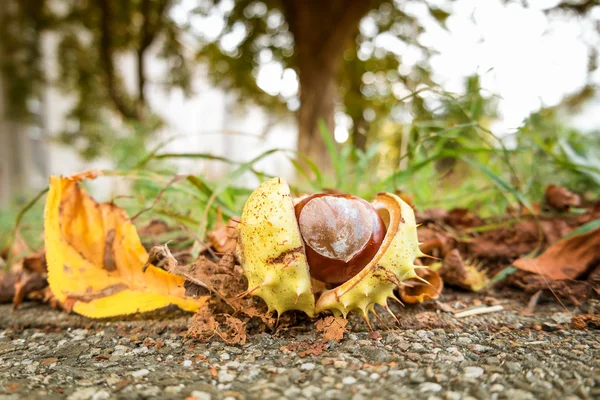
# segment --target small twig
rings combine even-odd
[[[461,318],[471,316],[491,313],[501,311],[505,308],[501,305],[495,305],[497,306],[485,307],[484,307],[468,310],[454,314],[456,318]]]
[[[544,290],[538,290],[530,299],[527,306],[519,313],[519,315],[524,316],[532,316],[535,308],[543,291]]]
[[[13,229],[12,236],[7,244],[8,252],[5,268],[7,270],[12,266],[13,260],[12,248],[15,241],[17,237],[21,223],[26,213],[32,208],[33,208],[40,198],[42,198],[49,190],[49,188],[46,188],[41,191],[22,208],[17,215]]]
[[[169,188],[174,184],[186,178],[189,175],[176,175],[160,190],[157,196],[153,202],[150,206],[143,209],[136,214],[132,217],[130,219],[132,222],[144,213],[152,209],[160,201],[162,196],[166,191]]]

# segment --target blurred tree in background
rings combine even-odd
[[[212,66],[210,71],[213,82],[238,92],[240,100],[249,98],[272,108],[285,103],[293,111],[299,102],[298,119],[299,139],[298,150],[323,163],[329,158],[318,129],[318,119],[324,119],[330,132],[334,131],[334,116],[337,108],[351,118],[352,141],[358,148],[365,149],[367,135],[371,128],[392,115],[402,113],[407,106],[397,101],[402,97],[414,92],[420,84],[432,84],[428,62],[429,49],[419,43],[419,36],[423,29],[416,18],[407,14],[393,2],[377,0],[334,0],[330,1],[308,0],[273,0],[261,2],[250,0],[237,0],[231,9],[225,11],[225,27],[217,37],[205,37],[199,55]],[[276,93],[269,95],[258,86],[255,78],[260,64],[266,60],[281,64],[284,70],[296,75],[299,82],[299,98]],[[403,57],[381,44],[381,38],[387,39],[387,43],[420,55],[421,61],[407,69],[399,69]],[[192,11],[206,17],[214,13],[219,0],[205,0]],[[442,24],[449,15],[447,11],[431,6],[427,6],[432,16]],[[417,101],[413,106],[417,112],[424,111],[423,105]]]
[[[25,170],[15,173],[21,153],[38,161],[40,154],[13,144],[27,135],[18,125],[38,123],[36,114],[49,87],[62,89],[72,104],[60,139],[90,159],[101,154],[124,162],[112,166],[129,172],[144,155],[144,146],[163,121],[149,102],[149,88],[178,88],[191,95],[194,73],[207,71],[212,83],[235,95],[241,107],[255,103],[283,116],[297,114],[300,150],[320,165],[309,170],[293,162],[298,171],[296,193],[333,188],[369,197],[378,191],[401,191],[411,194],[421,207],[465,207],[490,215],[503,213],[515,200],[540,199],[548,183],[563,184],[582,192],[600,193],[600,142],[595,135],[582,133],[566,127],[566,117],[598,92],[593,80],[556,106],[543,108],[530,116],[519,129],[496,138],[489,128],[497,115],[498,99],[481,88],[480,76],[468,76],[456,94],[446,93],[437,83],[429,61],[434,53],[425,37],[425,25],[446,28],[455,2],[432,0],[0,0],[1,117],[12,121],[0,127],[0,163],[13,169],[4,175],[27,175]],[[204,181],[200,175],[191,181],[193,200],[187,188],[178,188],[185,201],[173,201],[158,211],[195,230],[213,200],[226,216],[237,215],[249,189],[235,186],[245,172],[263,180],[266,176],[246,160],[232,160],[231,173],[220,176],[218,182]],[[164,159],[151,166],[149,158],[131,173],[145,175],[132,188],[132,211],[160,196],[173,177],[175,168],[158,175],[151,169]],[[598,0],[563,0],[545,12],[582,16],[593,13]],[[332,134],[341,125],[349,129],[350,138],[338,149],[332,141],[327,149],[317,129],[321,117]],[[286,90],[261,85],[261,75],[296,83]],[[16,210],[0,211],[0,237],[11,228]],[[589,51],[589,75],[597,68],[598,51]],[[18,176],[13,187],[26,188],[25,180]],[[40,208],[30,219],[37,225],[42,215]],[[417,6],[421,13],[409,12],[409,6]],[[513,62],[521,68],[523,60],[516,58]],[[159,59],[161,68],[150,69]],[[191,205],[182,212],[182,204]]]
[[[426,87],[436,87],[428,61],[432,51],[421,43],[422,21],[404,10],[405,3],[418,3],[427,9],[430,17],[443,27],[452,10],[432,5],[440,2],[367,0],[198,0],[194,1],[172,0],[4,0],[5,9],[0,25],[4,74],[10,77],[7,90],[12,115],[27,115],[27,99],[37,95],[44,80],[40,41],[43,32],[57,33],[59,74],[56,84],[75,98],[63,139],[77,146],[83,154],[92,157],[103,151],[109,130],[105,121],[114,114],[133,126],[131,130],[143,140],[161,123],[148,105],[145,91],[148,75],[145,61],[151,48],[159,49],[155,54],[167,65],[160,80],[166,88],[178,87],[189,93],[191,75],[196,62],[208,62],[210,77],[214,83],[236,93],[241,104],[251,102],[268,107],[270,112],[297,112],[299,136],[298,149],[322,165],[327,164],[327,153],[318,129],[318,121],[322,118],[332,133],[337,109],[348,116],[352,143],[362,150],[374,132],[385,131],[386,122],[393,119],[400,127],[408,114],[411,122],[438,120],[442,117],[458,122],[465,107],[427,102],[420,92]],[[297,77],[299,87],[296,93],[267,92],[257,84],[258,69],[265,61],[280,65],[284,73]],[[136,73],[134,89],[127,88],[119,67],[120,58],[125,54],[134,55]],[[582,15],[589,12],[597,1],[564,0],[548,12],[562,9]],[[221,28],[212,36],[197,27],[212,18],[221,19]],[[476,105],[468,105],[474,117],[479,116]],[[410,131],[413,138],[420,132],[413,126]],[[175,18],[174,13],[183,11],[183,18]]]

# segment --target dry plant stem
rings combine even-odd
[[[530,299],[527,306],[519,313],[519,315],[524,316],[532,316],[535,308],[543,291],[544,290],[538,290]]]
[[[153,202],[150,206],[143,209],[136,214],[130,218],[132,222],[144,213],[153,209],[157,205],[165,191],[174,184],[186,178],[189,175],[177,175],[171,179],[166,185],[166,186],[162,188]]]
[[[5,269],[8,270],[12,264],[13,260],[13,256],[10,250],[18,234],[20,225],[25,215],[37,202],[41,198],[49,191],[49,187],[41,191],[29,202],[20,210],[15,221],[12,238],[8,242],[7,246],[9,250],[8,255],[6,261]]]
[[[462,318],[470,316],[485,314],[496,312],[498,312],[504,310],[504,307],[500,305],[496,305],[496,306],[487,307],[483,307],[469,310],[457,313],[455,315],[456,318]]]

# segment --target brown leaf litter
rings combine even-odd
[[[225,225],[223,222],[221,210],[220,207],[217,212],[217,217],[215,227],[207,233],[207,235],[210,245],[218,252],[223,254],[235,251],[237,242],[237,232],[234,227],[239,223],[234,219],[229,219]]]
[[[319,340],[306,339],[295,341],[280,348],[281,352],[296,352],[299,357],[306,357],[310,355],[319,356],[325,349],[326,344],[324,340]]]
[[[486,287],[489,282],[489,279],[484,271],[480,270],[475,266],[464,261],[458,249],[452,249],[444,258],[440,269],[437,271],[445,284],[460,287],[464,289],[476,292]]]
[[[491,274],[507,267],[512,263],[522,271],[510,277],[509,282],[529,293],[547,290],[576,304],[600,293],[600,230],[560,240],[576,227],[600,217],[600,202],[583,214],[564,213],[523,215],[517,218],[510,216],[482,219],[470,209],[441,210],[433,209],[417,212],[417,220],[423,224],[418,231],[422,251],[439,258],[437,262],[430,259],[419,260],[432,269],[416,269],[421,280],[413,279],[400,286],[399,295],[404,303],[414,303],[438,298],[444,284],[476,292],[487,287]],[[208,244],[197,259],[190,262],[190,252],[183,248],[187,255],[173,254],[166,245],[151,247],[146,267],[150,264],[184,278],[185,296],[197,297],[212,295],[211,300],[200,309],[193,319],[188,332],[189,336],[204,341],[217,337],[229,344],[242,344],[246,342],[248,329],[272,330],[297,325],[298,313],[286,313],[278,319],[267,312],[267,308],[261,299],[246,294],[247,282],[235,258],[236,234],[235,230],[236,220],[231,219],[224,223],[219,209],[216,226],[207,234]],[[48,301],[48,291],[44,290],[45,274],[39,257],[30,259],[27,268],[18,276],[14,273],[0,274],[0,301],[16,300],[17,304],[28,296]],[[327,316],[317,321],[314,328],[322,334],[323,341],[306,343],[300,341],[294,350],[305,356],[322,352],[324,340],[343,340],[348,320]],[[564,188],[548,186],[544,205],[552,210],[564,212],[581,204],[581,198]],[[177,233],[163,221],[154,220],[138,231],[153,244],[163,235]],[[538,258],[528,259],[521,257],[539,248],[548,248]],[[421,313],[418,323],[432,324],[432,315]],[[104,253],[103,264],[110,266],[114,256]],[[315,286],[315,293],[326,288]]]
[[[319,320],[315,323],[315,327],[317,331],[322,333],[323,340],[332,340],[339,341],[343,338],[344,334],[347,330],[346,325],[348,324],[348,320],[341,317],[337,317],[329,316]]]
[[[541,275],[553,280],[568,279],[576,279],[590,269],[600,264],[600,228],[589,232],[573,236],[557,242],[544,251],[541,255],[535,258],[521,258],[513,262],[513,265],[521,270]]]
[[[566,188],[552,184],[551,184],[546,187],[545,194],[545,202],[548,207],[553,210],[560,211],[568,211],[571,207],[575,207],[581,205],[581,200],[580,196],[571,192]]]
[[[48,287],[47,276],[47,269],[45,257],[45,252],[41,251],[24,257],[19,261],[8,271],[0,271],[0,303],[12,302],[15,309],[27,298],[49,301],[50,297],[45,289]]]
[[[402,283],[398,288],[400,298],[404,303],[413,304],[420,303],[425,301],[439,298],[440,295],[443,288],[443,282],[438,273],[431,269],[417,268],[415,271],[420,279],[414,278],[409,279]]]

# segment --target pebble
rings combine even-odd
[[[107,391],[98,389],[97,387],[89,387],[84,389],[80,389],[71,394],[67,399],[70,400],[104,400],[109,398],[111,396]]]
[[[317,395],[321,393],[322,389],[316,386],[310,385],[308,386],[307,386],[302,389],[302,393],[305,397],[309,398],[313,398]]]
[[[315,369],[316,365],[313,363],[303,363],[302,365],[301,363],[300,369],[305,371],[309,371]]]
[[[460,400],[463,398],[461,394],[453,391],[447,391],[445,394],[445,399],[448,400]]]
[[[369,376],[371,380],[379,380],[381,377],[382,376],[378,373],[373,373]]]
[[[347,376],[342,379],[343,384],[348,385],[352,385],[357,382],[357,379],[351,376]]]
[[[226,364],[226,366],[228,369],[237,370],[240,368],[241,364],[239,362],[235,361],[231,361]]]
[[[514,373],[519,372],[522,370],[522,366],[521,364],[517,362],[513,362],[509,361],[504,364],[505,368],[510,372]]]
[[[141,369],[133,372],[131,372],[131,375],[135,378],[143,377],[149,374],[151,372],[147,369]]]
[[[165,390],[166,393],[172,394],[176,394],[181,392],[185,386],[186,385],[181,384],[180,385],[172,386],[166,386],[164,390]]]
[[[402,397],[432,400],[514,399],[523,400],[542,398],[600,398],[599,380],[596,373],[600,365],[600,344],[594,332],[573,330],[567,325],[555,332],[499,331],[492,336],[480,329],[488,325],[509,327],[521,320],[528,329],[533,323],[514,312],[456,320],[451,315],[439,314],[440,321],[454,324],[441,329],[388,331],[381,329],[381,341],[370,340],[367,331],[349,332],[341,343],[325,342],[322,354],[299,357],[299,351],[285,353],[281,348],[302,340],[311,346],[320,339],[302,327],[290,337],[285,331],[278,335],[249,333],[247,344],[233,347],[216,340],[206,343],[184,340],[179,332],[184,320],[177,320],[174,329],[170,320],[160,321],[160,330],[147,321],[94,322],[87,332],[72,330],[67,332],[64,326],[84,326],[84,319],[44,309],[43,324],[50,324],[48,314],[60,324],[42,333],[36,328],[13,330],[1,312],[11,307],[0,307],[0,347],[0,391],[7,400],[45,396],[78,400],[101,400],[120,397],[188,398],[198,400],[259,398],[263,399],[304,398],[368,400]],[[537,306],[535,319],[540,325],[551,320],[551,313],[542,313],[548,303]],[[20,318],[29,311],[25,308],[9,318]],[[414,310],[408,307],[405,311],[409,320]],[[350,326],[361,323],[358,317]]]
[[[192,391],[191,393],[191,397],[195,399],[193,400],[212,400],[212,395],[209,393],[201,391]]]
[[[299,388],[295,386],[291,386],[284,391],[284,395],[287,399],[288,398],[298,397],[302,392]]]
[[[222,369],[224,370],[220,370],[218,374],[218,381],[221,383],[229,383],[234,381],[236,377],[237,376],[226,371],[228,370]]]
[[[428,392],[435,393],[439,392],[442,390],[442,386],[436,383],[430,382],[426,382],[419,385],[419,391],[423,393],[430,393]]]
[[[481,377],[484,373],[484,372],[483,368],[475,366],[469,366],[464,369],[464,373],[463,375],[467,378],[477,378]]]

